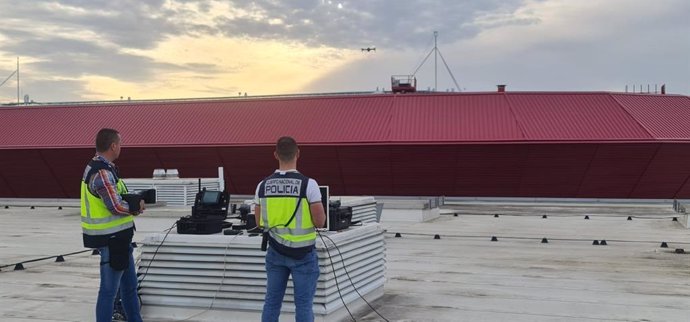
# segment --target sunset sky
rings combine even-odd
[[[364,91],[390,88],[390,75],[411,74],[433,47],[433,31],[439,31],[438,47],[463,91],[494,91],[496,84],[508,84],[508,91],[624,91],[626,87],[667,83],[668,92],[690,95],[690,1],[680,0],[639,1],[635,0],[517,0],[391,1],[261,0],[257,1],[207,0],[102,1],[98,0],[30,1],[0,0],[0,83],[16,69],[16,58],[20,59],[20,96],[27,94],[37,102],[100,100],[214,97],[254,95]],[[434,88],[433,54],[417,74],[419,89]],[[439,56],[438,63],[438,91],[457,90]],[[0,89],[0,103],[16,102],[16,81],[13,76]],[[361,52],[361,48],[375,46],[377,51]]]

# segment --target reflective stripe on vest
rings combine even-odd
[[[86,182],[82,179],[81,190],[81,224],[83,233],[89,235],[107,235],[130,228],[134,226],[133,220],[133,216],[129,215],[125,216],[113,215],[102,200],[98,197],[93,195],[89,190]],[[123,194],[127,192],[126,187],[121,180],[117,179],[117,190],[119,194]]]
[[[316,234],[312,221],[307,199],[303,198],[293,220],[287,228],[283,226],[290,218],[295,209],[298,198],[288,197],[281,197],[279,198],[260,198],[262,222],[267,223],[264,227],[270,227],[269,234],[277,242],[285,246],[295,248],[310,246],[315,244]]]

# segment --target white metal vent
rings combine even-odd
[[[123,179],[129,190],[156,189],[157,201],[165,201],[167,205],[176,206],[193,206],[195,196],[199,189],[199,184],[198,179],[153,179],[131,178],[129,179]],[[223,190],[219,178],[201,178],[201,187],[211,190]]]
[[[341,203],[341,206],[347,206],[352,207],[353,214],[352,219],[353,222],[357,221],[361,221],[363,223],[371,223],[378,222],[377,218],[377,214],[376,201],[374,197],[336,197],[330,199],[340,199]]]
[[[153,254],[163,238],[164,234],[153,234],[145,239],[138,269],[142,302],[146,306],[175,306],[219,309],[261,311],[264,299],[266,279],[264,264],[265,253],[260,250],[261,237],[213,235],[179,235],[171,232],[153,259]],[[320,272],[314,304],[314,312],[318,315],[327,315],[343,307],[340,293],[347,304],[360,299],[355,289],[364,296],[382,288],[385,282],[385,245],[382,227],[375,223],[356,227],[340,232],[320,232],[329,237],[336,243],[338,249],[326,238],[327,249],[318,237],[316,246],[319,260]],[[282,311],[294,312],[292,281],[289,282]],[[326,248],[330,253],[330,260]]]

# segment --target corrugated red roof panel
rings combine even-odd
[[[632,117],[625,112],[615,100],[608,95],[600,93],[566,94],[549,95],[512,93],[505,96],[522,127],[527,140],[542,141],[578,140],[585,141],[618,140],[648,140],[653,139]]]
[[[305,145],[344,144],[423,144],[533,142],[653,142],[661,140],[690,141],[690,98],[685,96],[593,93],[446,93],[393,95],[389,94],[344,96],[261,98],[192,101],[134,102],[72,106],[34,106],[15,108],[0,108],[0,149],[15,148],[47,148],[92,147],[95,132],[102,127],[114,127],[122,132],[125,146],[136,147],[195,146],[240,146],[271,145],[279,135],[291,135]]]
[[[450,142],[467,141],[474,142],[497,141],[521,141],[526,140],[502,94],[501,96],[490,93],[461,95],[453,94],[421,95],[399,95],[394,97],[391,113],[391,131],[390,140],[394,142]]]
[[[611,94],[632,117],[654,137],[658,139],[683,140],[690,138],[690,97],[674,95],[656,95],[634,94]]]

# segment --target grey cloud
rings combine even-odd
[[[117,48],[109,48],[98,46],[92,42],[58,37],[48,39],[30,38],[16,41],[3,47],[5,51],[20,52],[24,55],[35,58],[41,58],[38,62],[30,63],[31,67],[39,70],[44,73],[59,75],[63,77],[76,78],[86,75],[103,75],[126,81],[144,81],[150,78],[158,71],[166,71],[187,70],[187,67],[170,64],[159,63],[148,57],[140,56],[119,52]]]
[[[68,12],[51,10],[48,5],[56,3],[52,1],[20,1],[0,3],[0,17],[6,20],[18,18],[25,21],[28,28],[45,25],[92,31],[104,39],[123,47],[144,49],[153,47],[159,41],[163,39],[168,35],[180,32],[181,28],[175,24],[172,18],[173,13],[162,8],[163,1],[77,1],[70,0],[58,2],[59,4],[84,10],[85,14],[72,14]]]
[[[470,23],[477,17],[488,12],[500,12],[510,16],[523,1],[455,1],[451,2],[425,1],[332,1],[333,5],[324,5],[319,1],[264,1],[233,1],[234,7],[255,11],[259,10],[268,14],[267,19],[255,20],[245,17],[237,18],[223,17],[216,19],[216,26],[226,35],[243,35],[254,37],[296,41],[316,46],[323,44],[340,48],[351,48],[364,45],[373,44],[395,48],[418,47],[424,44],[434,30],[441,32],[448,39],[456,40],[471,37],[480,31],[479,27]],[[534,23],[526,20],[505,20],[504,24],[514,23],[519,24]],[[282,25],[270,24],[270,19],[279,19],[286,23]],[[343,3],[343,10],[336,7],[337,3]]]
[[[690,42],[688,37],[690,30],[686,15],[690,10],[690,1],[677,1],[666,3],[674,9],[646,12],[638,7],[614,13],[602,14],[607,19],[581,19],[592,31],[591,35],[568,36],[568,30],[556,30],[544,32],[552,36],[542,42],[527,34],[517,35],[512,39],[481,50],[492,50],[490,57],[483,57],[470,41],[440,47],[461,87],[469,91],[494,91],[496,84],[508,84],[508,90],[519,91],[572,91],[593,90],[624,91],[626,83],[631,90],[633,84],[654,88],[654,84],[666,83],[670,92],[689,94],[690,88]],[[411,64],[418,63],[423,59],[408,52],[386,54],[388,61],[383,61],[377,56],[348,65],[310,84],[308,88],[315,88],[319,91],[342,91],[356,87],[360,90],[371,90],[378,86],[390,87],[390,83],[386,76],[407,71],[386,69],[385,65],[406,68]],[[418,74],[418,88],[426,89],[434,84],[433,66],[428,64]],[[439,90],[454,86],[443,66],[439,65]],[[527,39],[530,46],[524,46],[519,43]],[[467,60],[468,55],[475,58]]]
[[[21,88],[20,101],[23,102],[24,95],[29,95],[30,100],[37,102],[35,103],[44,102],[67,101],[75,101],[80,100],[85,93],[84,87],[82,81],[62,80],[38,80],[31,77],[21,79]],[[7,85],[0,87],[0,104],[12,103],[16,103],[16,83],[12,82],[8,88]]]
[[[218,66],[214,64],[202,63],[188,63],[183,65],[189,70],[202,71],[209,73],[217,72],[219,70]]]
[[[123,48],[146,49],[152,48],[169,36],[182,33],[197,26],[185,26],[175,22],[176,13],[164,8],[165,1],[122,1],[64,0],[59,2],[47,1],[32,1],[0,2],[0,20],[7,22],[0,29],[0,34],[8,39],[0,49],[9,56],[19,56],[24,58],[22,64],[26,70],[34,71],[33,79],[71,78],[75,79],[85,75],[95,75],[115,78],[127,82],[145,82],[160,73],[179,71],[193,71],[212,74],[220,70],[213,64],[179,65],[160,63],[151,58],[124,52]],[[51,86],[63,86],[63,81],[32,82],[29,78],[21,87],[36,92],[53,95],[55,100],[78,100],[84,93],[82,82],[76,81],[70,82],[64,81],[65,90],[58,93],[51,90]],[[66,34],[70,31],[91,31],[98,40],[87,40]],[[6,97],[7,88],[0,88],[1,98]],[[45,30],[61,30],[60,34],[50,34]],[[54,6],[65,6],[68,10],[55,10]],[[10,90],[9,97],[13,96]]]

